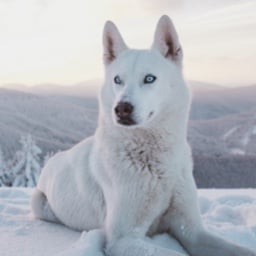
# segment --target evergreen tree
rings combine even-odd
[[[28,136],[22,136],[20,142],[22,146],[22,149],[16,153],[15,160],[15,162],[12,169],[12,173],[14,176],[13,186],[17,186],[32,187],[36,185],[41,171],[40,160],[39,156],[42,152],[41,150],[36,144],[34,140],[31,135],[26,135]]]
[[[1,151],[1,147],[0,150],[0,186],[11,186],[13,181],[13,176],[11,172],[9,167],[10,165],[10,161],[6,161],[2,150]]]
[[[6,167],[4,159],[3,153],[0,147],[0,186],[4,186],[5,185],[4,183],[4,179],[6,178],[4,178],[6,170]]]

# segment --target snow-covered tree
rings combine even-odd
[[[31,135],[26,135],[28,136],[22,136],[20,142],[22,146],[22,149],[16,153],[15,160],[11,171],[14,176],[13,186],[17,186],[32,187],[36,185],[40,174],[41,168],[39,155],[42,153],[41,149],[37,146],[34,140]]]
[[[7,161],[4,156],[3,152],[0,147],[0,186],[10,186],[12,185],[13,177],[12,172],[11,174],[10,169],[9,167],[10,161]]]
[[[4,179],[6,168],[6,167],[4,159],[3,153],[0,147],[0,186],[4,186],[5,184],[4,185],[4,180],[5,178]]]

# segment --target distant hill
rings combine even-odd
[[[38,143],[39,146],[46,152],[56,151],[68,148],[73,144],[79,141],[85,136],[91,135],[95,129],[97,118],[97,101],[91,98],[68,96],[37,95],[25,92],[16,91],[5,89],[0,89],[0,145],[5,154],[10,155],[19,147],[18,142],[21,135],[32,134]]]
[[[21,90],[27,88],[25,92],[0,88],[0,144],[6,154],[10,155],[17,146],[17,142],[21,134],[31,133],[35,138],[39,145],[45,151],[53,151],[65,149],[85,137],[92,134],[96,126],[97,120],[98,107],[96,95],[88,97],[87,87],[89,82],[84,82],[71,87],[66,87],[54,85],[40,86],[36,88],[26,87],[22,85],[15,86]],[[190,117],[189,134],[189,139],[195,152],[207,154],[256,154],[255,144],[256,110],[256,86],[252,86],[236,88],[227,88],[216,85],[193,81],[189,83],[193,92],[193,99]],[[95,88],[99,87],[99,81],[93,81]],[[11,88],[15,88],[14,84]]]
[[[207,120],[221,117],[229,115],[241,113],[245,111],[248,111],[256,107],[256,85],[252,86],[235,88],[223,88],[213,87],[216,89],[205,89],[210,87],[200,87],[203,89],[199,89],[196,86],[194,91],[193,89],[193,101],[191,115],[192,120]]]
[[[211,83],[202,82],[200,81],[191,80],[187,82],[189,86],[195,93],[203,91],[213,91],[223,89],[227,88],[226,87],[219,85]]]
[[[98,93],[100,87],[102,83],[100,80],[87,80],[89,81],[85,81],[78,83],[64,86],[62,85],[50,83],[40,84],[33,86],[29,86],[22,84],[10,84],[2,85],[2,88],[8,88],[9,90],[13,90],[17,91],[30,93],[38,95],[62,95],[84,97],[96,97]]]
[[[245,154],[252,155],[256,155],[256,107],[248,111],[236,114],[229,115],[219,118],[207,120],[193,121],[195,120],[190,121],[189,139],[193,147],[197,153],[206,154],[222,154],[245,155]]]
[[[193,98],[190,116],[189,135],[189,139],[194,149],[197,153],[212,154],[256,154],[256,97],[256,86],[246,86],[248,87],[230,88],[224,88],[206,89],[204,88],[199,90],[197,89],[193,91]]]

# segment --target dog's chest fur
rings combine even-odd
[[[122,138],[124,139],[115,142],[114,147],[110,148],[110,158],[115,159],[116,162],[112,164],[113,171],[117,171],[120,172],[124,171],[125,173],[130,172],[130,174],[147,175],[160,179],[164,177],[167,171],[167,162],[170,155],[170,148],[165,141],[163,136],[144,133],[139,133],[132,136]]]

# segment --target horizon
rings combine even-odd
[[[23,84],[27,86],[34,86],[44,84],[53,84],[65,86],[81,83],[92,80],[103,80],[104,73],[102,59],[102,30],[106,20],[111,20],[116,24],[128,46],[132,48],[147,48],[152,42],[156,24],[162,14],[166,14],[171,17],[177,30],[185,53],[184,62],[184,70],[186,79],[228,87],[247,86],[256,84],[256,74],[254,70],[256,63],[256,36],[254,32],[256,28],[256,17],[253,10],[256,10],[256,2],[252,0],[226,0],[219,2],[200,0],[171,0],[149,1],[143,0],[138,3],[134,0],[119,2],[115,0],[108,1],[104,0],[91,3],[80,0],[71,1],[67,0],[25,0],[21,2],[17,1],[0,1],[0,27],[1,31],[0,40],[2,46],[0,50],[0,87],[12,87],[7,84]],[[132,20],[129,13],[133,14]],[[102,8],[98,8],[100,4]]]
[[[35,94],[47,93],[45,94],[52,93],[57,94],[78,95],[81,93],[84,95],[91,97],[97,97],[104,81],[101,79],[96,79],[92,80],[86,80],[82,81],[72,84],[68,84],[46,83],[32,85],[9,83],[11,84],[4,84],[0,85],[0,89],[30,93],[37,93]],[[247,84],[241,86],[237,85],[232,86],[228,86],[201,81],[195,80],[186,80],[186,82],[191,91],[220,91],[228,89],[229,90],[243,88],[245,89],[256,88],[256,84]],[[75,92],[71,92],[74,87],[76,90]]]

